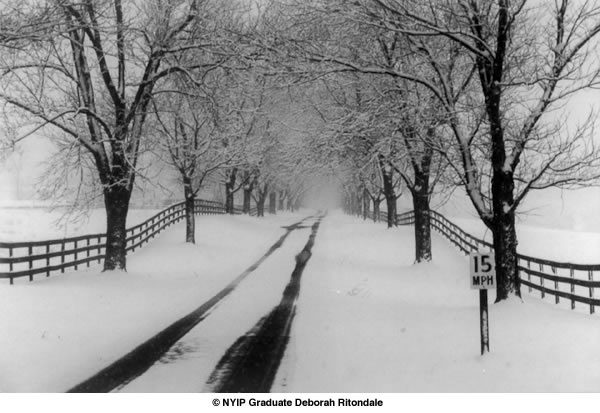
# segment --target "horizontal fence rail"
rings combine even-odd
[[[71,267],[75,270],[84,265],[88,267],[95,262],[100,263],[105,256],[106,233],[98,233],[67,238],[29,242],[0,242],[0,279],[9,279],[12,285],[15,278],[26,277],[32,282],[34,275],[43,274],[48,276],[52,273],[57,272],[64,273],[66,269]],[[185,202],[180,202],[165,209],[139,224],[127,229],[127,252],[133,252],[147,243],[165,229],[185,218]],[[225,214],[225,209],[221,202],[195,199],[194,214]],[[241,213],[237,208],[234,213]]]
[[[595,276],[600,270],[600,265],[581,264],[555,261],[518,254],[518,262],[519,276],[521,284],[526,287],[530,293],[535,290],[545,299],[547,295],[554,298],[554,303],[559,304],[561,298],[570,303],[571,309],[575,309],[576,303],[587,304],[592,315],[595,311],[595,307],[600,305],[600,299],[595,298],[595,289],[600,288],[600,281],[595,281]],[[430,223],[433,228],[451,242],[462,252],[466,254],[486,249],[492,250],[493,246],[490,242],[480,239],[468,233],[436,211],[430,211]],[[398,225],[410,225],[414,223],[414,210],[397,216]]]

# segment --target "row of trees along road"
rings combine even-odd
[[[95,188],[85,192],[93,195],[95,190],[103,196],[107,219],[105,270],[126,269],[126,220],[136,179],[145,178],[144,169],[152,156],[162,159],[177,172],[186,201],[187,241],[193,242],[193,198],[199,191],[207,176],[217,172],[227,175],[233,183],[236,173],[244,168],[255,170],[248,162],[248,152],[257,139],[256,125],[265,122],[259,109],[246,104],[265,92],[255,81],[252,85],[244,84],[247,79],[260,77],[252,63],[257,54],[241,38],[256,25],[256,14],[245,1],[181,0],[140,2],[115,0],[50,0],[0,4],[0,37],[1,57],[0,98],[5,102],[3,114],[16,125],[12,129],[3,124],[3,140],[12,144],[39,132],[55,138],[65,151],[69,166],[75,166],[88,180],[81,185],[92,184]],[[232,198],[228,195],[229,212],[233,212]],[[263,192],[267,184],[263,174]],[[64,166],[56,163],[55,170]]]
[[[588,118],[569,113],[567,104],[576,93],[597,87],[600,71],[598,44],[600,6],[585,1],[431,0],[269,0],[258,2],[205,0],[133,1],[108,0],[4,2],[0,14],[0,92],[8,139],[12,143],[43,130],[63,143],[73,164],[92,166],[88,174],[103,197],[107,215],[106,270],[125,268],[125,222],[136,178],[151,179],[143,173],[147,155],[164,161],[178,176],[187,209],[187,241],[194,242],[193,201],[208,178],[222,180],[228,212],[233,212],[233,195],[242,189],[246,212],[253,197],[262,216],[267,198],[271,208],[285,200],[295,208],[318,179],[336,180],[349,209],[378,214],[385,199],[388,226],[395,226],[397,197],[410,194],[415,212],[415,262],[432,260],[429,206],[461,186],[481,219],[493,235],[498,282],[497,302],[519,292],[515,215],[529,192],[552,187],[571,187],[593,183],[600,175],[600,157],[591,131],[597,118],[591,109]]]
[[[427,201],[431,196],[432,171],[447,170],[446,181],[460,183],[482,221],[492,231],[498,281],[496,301],[504,300],[511,294],[520,295],[517,261],[517,238],[515,228],[515,214],[530,191],[554,187],[569,187],[588,184],[600,176],[598,149],[590,131],[596,119],[592,111],[587,119],[567,122],[570,114],[564,104],[577,92],[597,86],[600,67],[597,54],[600,8],[593,2],[560,0],[555,2],[452,0],[423,1],[419,0],[301,1],[287,0],[273,5],[272,13],[280,28],[277,36],[264,39],[264,47],[291,62],[303,62],[298,73],[318,73],[323,77],[355,75],[362,88],[370,89],[377,98],[392,103],[368,112],[370,128],[385,128],[386,121],[391,117],[390,130],[371,131],[377,140],[383,135],[395,145],[390,151],[368,150],[382,146],[370,141],[364,145],[370,155],[356,169],[364,168],[368,160],[378,158],[385,168],[401,174],[413,197],[417,220],[416,233],[428,234]],[[417,244],[417,261],[431,259],[426,235]],[[353,139],[372,140],[370,135],[359,128]]]

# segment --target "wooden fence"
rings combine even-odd
[[[526,287],[530,293],[534,290],[540,293],[542,298],[549,296],[553,297],[556,304],[560,303],[561,297],[569,302],[571,309],[575,309],[576,303],[581,303],[589,306],[589,311],[593,315],[596,306],[600,306],[600,299],[595,298],[595,289],[600,287],[600,281],[595,281],[594,274],[600,272],[600,265],[592,265],[560,262],[518,254],[518,265],[521,284]],[[438,232],[451,242],[462,252],[466,254],[481,250],[493,250],[493,245],[466,232],[440,214],[434,211],[430,211],[431,226]],[[410,211],[397,216],[399,225],[409,225],[414,223],[414,212]]]
[[[27,277],[32,281],[35,275],[42,274],[48,276],[54,272],[64,273],[66,269],[71,267],[75,270],[84,265],[88,267],[94,262],[101,263],[105,253],[106,233],[98,233],[68,238],[29,242],[0,242],[0,279],[9,279],[12,285],[14,278]],[[185,218],[185,206],[183,201],[167,208],[139,224],[127,229],[127,252],[133,252],[147,243],[165,229]],[[196,214],[225,214],[223,203],[197,199],[194,206]],[[242,209],[235,207],[235,213],[240,213]],[[250,214],[256,213],[254,208]]]

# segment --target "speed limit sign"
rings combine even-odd
[[[470,253],[470,267],[471,289],[487,289],[494,288],[496,284],[495,257],[493,252]]]
[[[495,258],[493,252],[479,252],[475,253],[471,253],[469,257],[470,263],[470,269],[471,289],[479,290],[480,306],[480,335],[481,355],[489,351],[488,300],[487,293],[487,289],[495,287],[496,283]]]

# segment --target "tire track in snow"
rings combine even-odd
[[[267,251],[262,257],[248,268],[218,293],[195,310],[172,324],[124,356],[86,380],[67,391],[71,393],[94,393],[109,392],[133,380],[145,372],[167,352],[175,343],[209,315],[211,310],[233,291],[247,276],[253,272],[274,252],[281,247],[291,232],[302,227],[303,222],[315,216],[308,216],[290,226],[284,227],[286,231]]]
[[[311,252],[321,221],[326,214],[322,214],[312,226],[312,231],[306,244],[302,250],[296,257],[296,265],[292,273],[291,278],[284,291],[280,303],[269,314],[264,317],[248,332],[237,340],[227,351],[221,359],[207,382],[206,391],[210,392],[231,393],[246,393],[269,392],[275,378],[289,340],[289,335],[296,309],[296,301],[299,295],[301,277],[306,264],[311,256]]]

